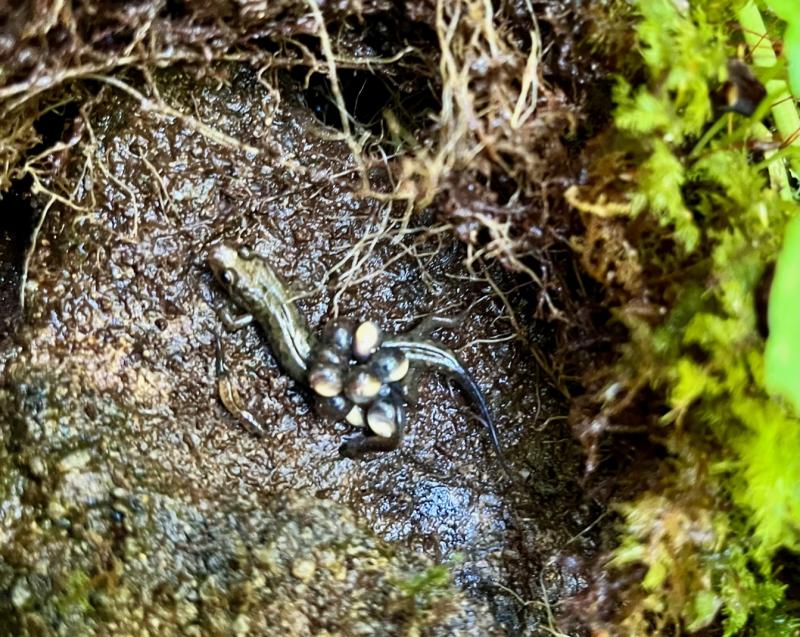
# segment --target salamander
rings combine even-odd
[[[227,327],[237,329],[255,320],[261,325],[278,363],[289,376],[299,383],[307,384],[308,363],[315,341],[306,321],[290,298],[287,287],[265,259],[247,248],[237,248],[225,243],[214,246],[207,257],[213,273],[237,306],[247,313],[233,320],[228,316],[223,318]]]
[[[342,372],[327,366],[335,359],[329,349],[349,348],[356,328],[352,322],[338,321],[327,329],[322,344],[314,336],[291,298],[284,282],[264,258],[247,248],[238,248],[226,243],[219,243],[211,249],[208,259],[212,272],[234,302],[246,314],[235,319],[228,315],[222,318],[228,327],[237,329],[255,320],[261,325],[278,364],[291,378],[307,387],[316,387],[318,401],[343,401],[342,395],[331,396],[331,382],[316,383],[314,374],[320,370]],[[428,339],[428,333],[437,327],[453,325],[455,321],[433,317],[408,334],[386,339],[367,352],[357,351],[352,362],[354,373],[359,369],[369,370],[369,358],[375,356],[374,364],[387,365],[386,352],[400,352],[413,368],[425,368],[441,372],[454,379],[466,397],[477,406],[481,420],[487,428],[502,467],[509,474],[498,433],[481,390],[472,376],[451,350]],[[400,445],[406,420],[403,392],[399,385],[401,377],[406,384],[416,378],[414,374],[400,374],[395,382],[390,368],[381,368],[380,372],[386,381],[385,390],[376,400],[388,401],[395,408],[396,422],[395,430],[378,436],[365,427],[363,432],[347,439],[338,451],[343,458],[359,458],[367,453],[392,451]],[[226,407],[231,411],[251,430],[257,430],[253,416],[242,409],[231,386],[227,373],[220,380],[220,394]],[[353,423],[355,415],[363,419],[364,412],[351,403],[336,406],[340,414],[353,407],[346,420]],[[360,327],[378,328],[373,324],[362,323]],[[346,368],[349,364],[345,355],[343,363]],[[326,410],[331,413],[333,403]],[[356,339],[356,351],[360,342]]]

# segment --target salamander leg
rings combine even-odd
[[[234,315],[230,308],[224,307],[218,310],[219,317],[222,322],[229,331],[236,331],[248,325],[254,321],[254,317],[250,314],[243,314],[238,316]]]
[[[253,414],[245,408],[244,403],[224,361],[221,340],[217,333],[216,338],[216,365],[217,387],[220,399],[226,409],[251,433],[262,438],[266,435],[265,429]]]
[[[356,434],[357,435],[344,441],[339,448],[339,455],[343,458],[358,460],[366,453],[389,452],[398,448],[401,442],[402,436],[396,434],[390,438],[386,438],[373,435]]]

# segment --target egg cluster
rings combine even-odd
[[[309,363],[308,384],[318,397],[317,403],[319,411],[328,417],[345,420],[355,426],[366,427],[375,435],[388,438],[395,434],[402,416],[399,410],[403,408],[397,397],[399,389],[399,383],[409,372],[409,362],[403,352],[393,348],[382,347],[383,335],[378,325],[370,320],[357,324],[344,318],[328,322]]]

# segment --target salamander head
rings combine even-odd
[[[276,285],[281,286],[276,275],[265,261],[248,248],[239,248],[227,243],[221,243],[212,247],[208,256],[209,265],[216,278],[235,302],[243,308],[250,312],[258,312],[268,290],[274,290]]]
[[[243,259],[239,256],[237,249],[231,245],[226,243],[221,243],[212,247],[208,256],[208,262],[215,276],[223,286],[227,289],[234,285],[235,281],[242,269],[242,263]]]

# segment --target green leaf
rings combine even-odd
[[[796,0],[767,0],[765,4],[767,5],[772,12],[785,21],[789,21],[794,17],[796,10]]]
[[[778,259],[768,307],[769,337],[766,345],[765,358],[765,377],[767,389],[772,393],[782,395],[791,402],[798,414],[800,413],[800,218],[795,218],[787,227],[783,247]]]
[[[789,81],[792,93],[796,98],[800,98],[800,13],[796,0],[767,0],[766,4],[772,12],[788,24],[783,37],[783,54],[787,62]]]
[[[784,46],[783,53],[787,60],[787,66],[791,90],[795,98],[800,98],[800,18],[796,18],[794,22],[790,23],[787,27],[784,34]]]

